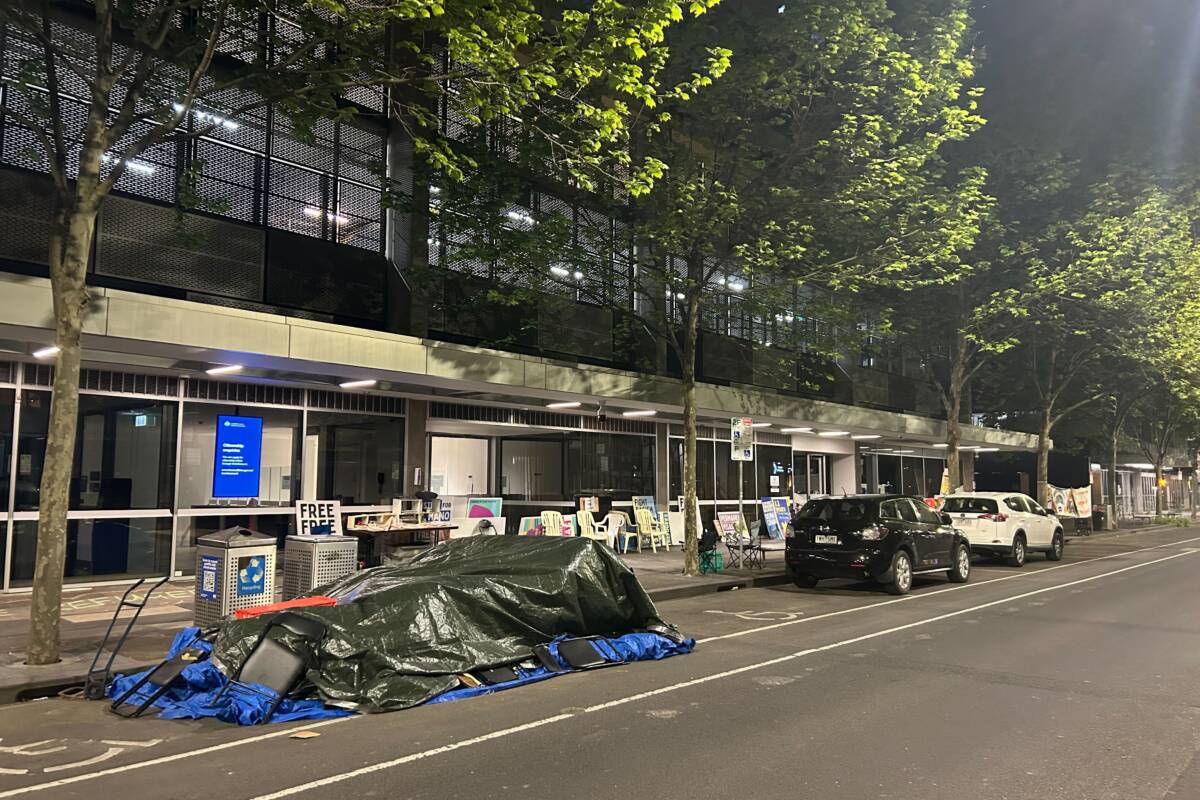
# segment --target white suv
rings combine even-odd
[[[1044,551],[1048,560],[1057,561],[1062,558],[1064,542],[1063,528],[1057,517],[1044,509],[1033,499],[1021,493],[975,492],[949,495],[944,500],[941,511],[950,517],[950,524],[962,531],[969,540],[973,552],[1003,556],[1011,565],[1019,567],[1025,563],[1027,551]]]

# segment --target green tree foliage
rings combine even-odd
[[[81,326],[88,299],[85,276],[99,205],[138,157],[155,147],[222,131],[269,107],[304,138],[318,119],[345,118],[361,111],[345,99],[364,86],[386,89],[388,118],[407,131],[415,149],[446,175],[461,178],[473,159],[440,134],[442,115],[484,124],[505,123],[514,135],[536,140],[556,170],[587,189],[598,174],[620,170],[633,191],[644,191],[663,167],[650,158],[633,161],[629,144],[631,121],[667,101],[685,97],[693,81],[664,84],[667,29],[686,17],[704,14],[717,0],[619,2],[598,0],[585,4],[550,4],[521,0],[495,2],[426,0],[274,0],[98,0],[90,4],[15,1],[0,8],[10,50],[18,52],[17,81],[8,88],[21,102],[7,103],[5,113],[32,133],[57,191],[49,257],[59,352],[43,478],[28,660],[32,665],[56,662],[68,492],[76,423]],[[66,114],[67,106],[82,108],[82,114]]]

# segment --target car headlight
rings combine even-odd
[[[876,541],[884,539],[887,535],[889,531],[885,528],[877,525],[874,525],[863,529],[859,532],[859,536],[864,540],[871,541]]]

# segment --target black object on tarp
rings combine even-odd
[[[309,670],[307,677],[323,702],[364,712],[392,710],[416,705],[459,685],[458,675],[534,659],[533,648],[561,636],[609,636],[647,630],[681,642],[680,632],[659,617],[653,603],[630,569],[600,542],[584,538],[475,536],[443,542],[407,561],[371,568],[318,588],[310,594],[338,598],[337,606],[304,608],[301,613],[320,620],[328,630],[319,650],[319,670]],[[253,618],[223,623],[213,657],[229,672],[246,657],[267,621]]]

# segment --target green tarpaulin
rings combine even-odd
[[[306,608],[301,613],[324,621],[329,628],[316,666],[307,676],[324,702],[368,712],[413,706],[459,685],[458,674],[530,658],[531,648],[563,634],[612,636],[645,629],[680,641],[679,632],[659,617],[653,603],[632,572],[611,550],[592,540],[580,538],[506,536],[478,536],[441,543],[407,561],[364,570],[310,593],[338,598],[338,606]],[[214,653],[217,661],[228,668],[241,662],[266,623],[263,618],[224,622]]]

